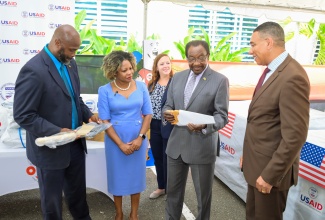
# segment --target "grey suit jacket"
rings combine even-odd
[[[51,149],[47,147],[38,147],[35,143],[35,139],[39,137],[49,136],[54,134],[60,132],[61,128],[71,128],[72,107],[71,100],[69,93],[53,62],[44,49],[40,53],[35,56],[24,65],[21,70],[16,81],[15,89],[14,104],[13,108],[15,121],[23,128],[27,131],[26,136],[26,145],[27,157],[35,166],[46,169],[61,169],[67,167],[70,162],[70,144],[59,146],[55,149]],[[84,104],[80,95],[80,84],[76,62],[71,60],[68,70],[75,96],[75,101],[78,113],[79,126],[88,121],[92,114],[88,107]],[[86,143],[84,137],[81,141],[82,146],[86,152]]]
[[[176,160],[180,155],[183,161],[190,164],[207,164],[212,163],[216,160],[217,146],[217,131],[222,128],[227,124],[228,120],[229,90],[229,83],[227,78],[223,75],[207,67],[193,93],[185,110],[184,107],[184,92],[187,80],[191,70],[185,70],[175,74],[169,87],[167,95],[167,100],[162,112],[169,110],[184,110],[209,115],[213,116],[215,120],[215,124],[208,125],[206,134],[195,132],[190,132],[187,126],[175,126],[170,135],[166,151],[167,155]]]

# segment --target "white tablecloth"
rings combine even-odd
[[[36,174],[36,168],[29,161],[26,156],[26,152],[24,148],[14,149],[5,149],[1,147],[2,143],[0,143],[0,166],[2,169],[2,174],[0,180],[0,196],[6,194],[24,190],[28,190],[38,188],[38,184]],[[104,193],[112,198],[111,194],[107,190],[106,167],[105,155],[103,142],[87,141],[88,150],[88,154],[86,156],[86,181],[87,187],[95,189],[100,191]]]

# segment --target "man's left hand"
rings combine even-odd
[[[96,122],[97,124],[101,123],[101,121],[98,117],[97,115],[93,115],[89,118],[89,122]]]
[[[207,127],[207,125],[205,124],[194,124],[190,123],[186,126],[188,127],[190,131],[195,132],[201,132],[202,130],[203,129]]]
[[[263,176],[259,176],[257,180],[256,181],[256,187],[258,191],[264,194],[269,194],[273,186],[266,182],[264,180],[262,177]]]

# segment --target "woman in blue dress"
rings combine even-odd
[[[138,210],[140,198],[140,193],[146,189],[146,153],[148,145],[148,141],[145,135],[149,128],[152,115],[152,109],[149,94],[145,84],[143,82],[135,81],[132,78],[136,65],[134,56],[130,53],[122,51],[114,51],[104,57],[102,68],[106,78],[113,81],[99,88],[98,93],[98,111],[100,119],[105,123],[110,123],[113,125],[106,130],[105,141],[105,149],[107,172],[107,178],[108,190],[114,197],[115,208],[116,210],[115,220],[123,220],[122,200],[122,196],[131,195],[131,208],[130,219],[134,220],[138,220]]]

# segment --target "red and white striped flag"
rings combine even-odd
[[[228,112],[228,122],[225,127],[219,130],[219,133],[225,136],[226,137],[231,138],[233,127],[235,121],[236,115],[234,113]]]
[[[325,188],[325,148],[306,142],[301,151],[300,157],[299,172],[299,176],[323,188]]]

